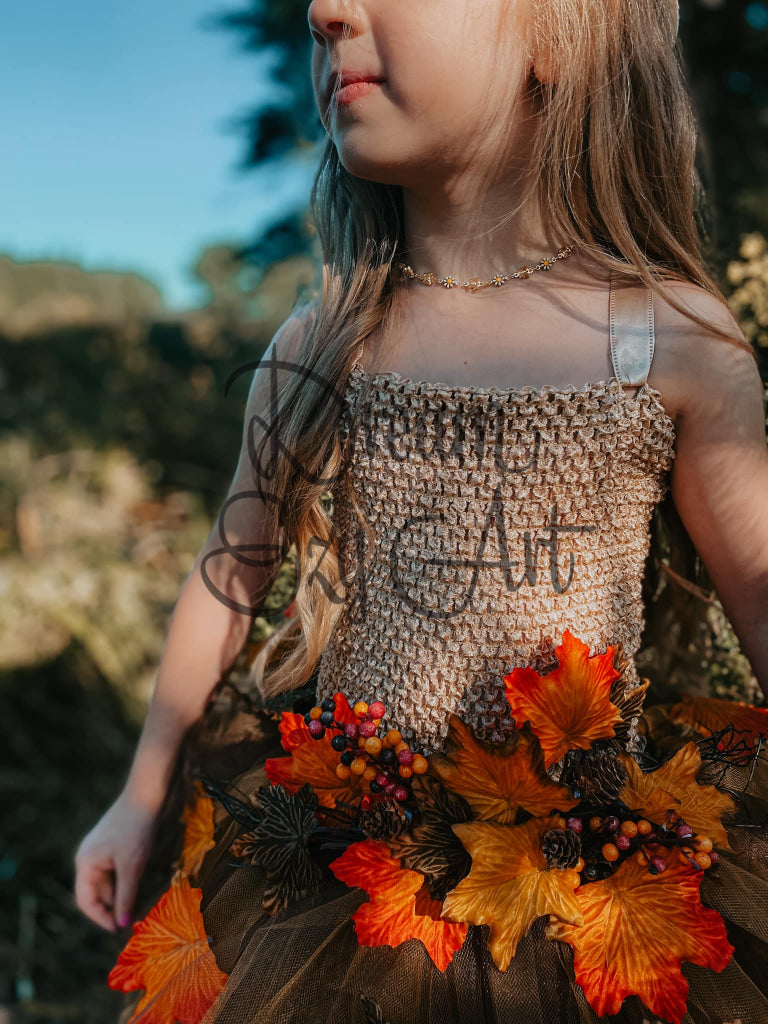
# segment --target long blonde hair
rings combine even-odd
[[[548,48],[552,71],[549,81],[528,80],[536,99],[538,124],[530,162],[537,172],[531,183],[555,238],[569,239],[597,266],[648,287],[703,329],[756,354],[742,334],[714,326],[684,304],[664,282],[689,282],[726,301],[704,264],[700,223],[705,203],[695,164],[696,126],[686,85],[674,0],[531,0],[531,39]],[[322,294],[302,319],[305,329],[298,360],[303,372],[294,374],[269,411],[279,423],[280,448],[271,470],[269,514],[297,555],[296,615],[280,633],[280,658],[270,667],[263,658],[254,669],[254,681],[266,698],[296,688],[311,677],[340,609],[342,559],[331,513],[322,497],[345,465],[340,434],[341,394],[366,337],[396,314],[392,260],[404,254],[402,189],[355,177],[344,168],[330,136],[325,141],[310,197],[310,210],[322,249]],[[659,512],[673,527],[677,572],[702,574],[692,545],[680,528],[669,500]],[[654,522],[652,546],[661,524]]]

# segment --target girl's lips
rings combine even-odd
[[[345,105],[355,100],[367,95],[381,85],[381,81],[360,81],[344,85],[335,95],[337,105]]]

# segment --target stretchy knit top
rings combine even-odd
[[[567,627],[596,654],[621,641],[629,664],[624,673],[628,689],[639,682],[634,659],[645,623],[641,589],[653,509],[666,494],[675,453],[675,426],[647,377],[654,352],[653,294],[642,287],[616,289],[611,280],[609,349],[615,376],[583,385],[503,388],[463,386],[418,381],[391,371],[370,374],[355,364],[348,379],[340,425],[344,440],[353,434],[333,510],[345,579],[340,611],[319,662],[317,700],[341,690],[351,700],[380,698],[387,706],[387,721],[427,754],[443,748],[450,713],[460,714],[481,739],[499,742],[514,729],[502,680],[514,667],[530,665],[543,674],[557,667],[555,652]],[[372,388],[351,429],[365,377],[371,377]],[[370,528],[368,538],[354,506]]]

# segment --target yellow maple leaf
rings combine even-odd
[[[699,888],[703,873],[683,864],[678,857],[656,877],[630,856],[606,879],[580,886],[575,894],[584,918],[578,925],[551,918],[546,938],[568,942],[574,949],[574,973],[596,1015],[617,1014],[626,996],[636,994],[653,1013],[679,1024],[685,1015],[688,983],[679,968],[683,960],[719,971],[727,965],[735,948],[729,944],[722,918],[715,910],[701,906]]]
[[[544,914],[554,914],[568,921],[582,923],[583,913],[574,893],[581,876],[573,869],[550,868],[541,848],[543,834],[555,826],[556,818],[531,819],[521,825],[511,826],[481,821],[453,824],[453,828],[472,858],[471,872],[445,897],[442,915],[452,920],[490,926],[489,948],[495,963],[502,971],[507,969],[519,942],[535,919]]]
[[[504,677],[506,694],[516,726],[529,722],[544,751],[546,768],[557,762],[571,749],[589,749],[595,739],[614,737],[616,724],[622,721],[620,709],[609,700],[612,683],[621,676],[613,666],[615,646],[609,646],[605,653],[589,657],[589,646],[565,629],[562,642],[555,650],[559,667],[543,676],[530,667],[516,668]]]
[[[678,750],[674,756],[653,772],[643,773],[635,760],[623,751],[618,754],[627,771],[627,780],[618,797],[629,807],[655,823],[662,825],[666,809],[671,808],[698,833],[709,836],[714,844],[730,850],[727,834],[721,822],[721,815],[734,810],[736,805],[732,798],[712,785],[698,784],[695,777],[701,766],[701,755],[696,743],[690,742]]]
[[[439,777],[449,789],[465,798],[476,816],[484,820],[513,824],[519,806],[535,815],[547,814],[555,809],[567,811],[577,803],[567,787],[554,783],[545,772],[542,751],[537,742],[523,731],[518,732],[502,745],[493,745],[477,741],[468,726],[457,715],[451,715],[445,754],[433,754],[428,759],[430,773]]]

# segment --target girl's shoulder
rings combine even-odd
[[[733,391],[734,396],[744,384],[759,378],[754,358],[744,347],[728,341],[716,332],[718,327],[747,340],[726,301],[692,282],[667,281],[663,284],[680,304],[716,329],[708,330],[674,307],[660,295],[654,295],[655,347],[649,382],[663,393],[667,409],[674,418],[693,406],[717,399],[721,402],[726,392]]]
[[[667,280],[663,283],[663,287],[674,296],[677,301],[715,326],[739,330],[738,324],[727,302],[718,295],[714,295],[696,283]],[[655,322],[656,328],[681,337],[717,337],[714,332],[710,335],[683,313],[677,310],[661,296],[656,294],[654,298]]]
[[[284,388],[299,366],[303,342],[317,314],[317,302],[313,301],[294,308],[288,316],[277,328],[259,360],[247,366],[253,370],[247,402],[246,415],[251,417],[259,414]]]
[[[280,325],[272,339],[268,351],[273,349],[281,358],[295,360],[299,355],[303,341],[314,321],[318,311],[318,300],[311,300],[295,307],[285,321]]]
[[[265,351],[262,362],[266,363],[272,360],[278,360],[282,363],[293,365],[298,362],[304,340],[312,326],[318,310],[318,302],[314,300],[295,307],[275,332]]]

